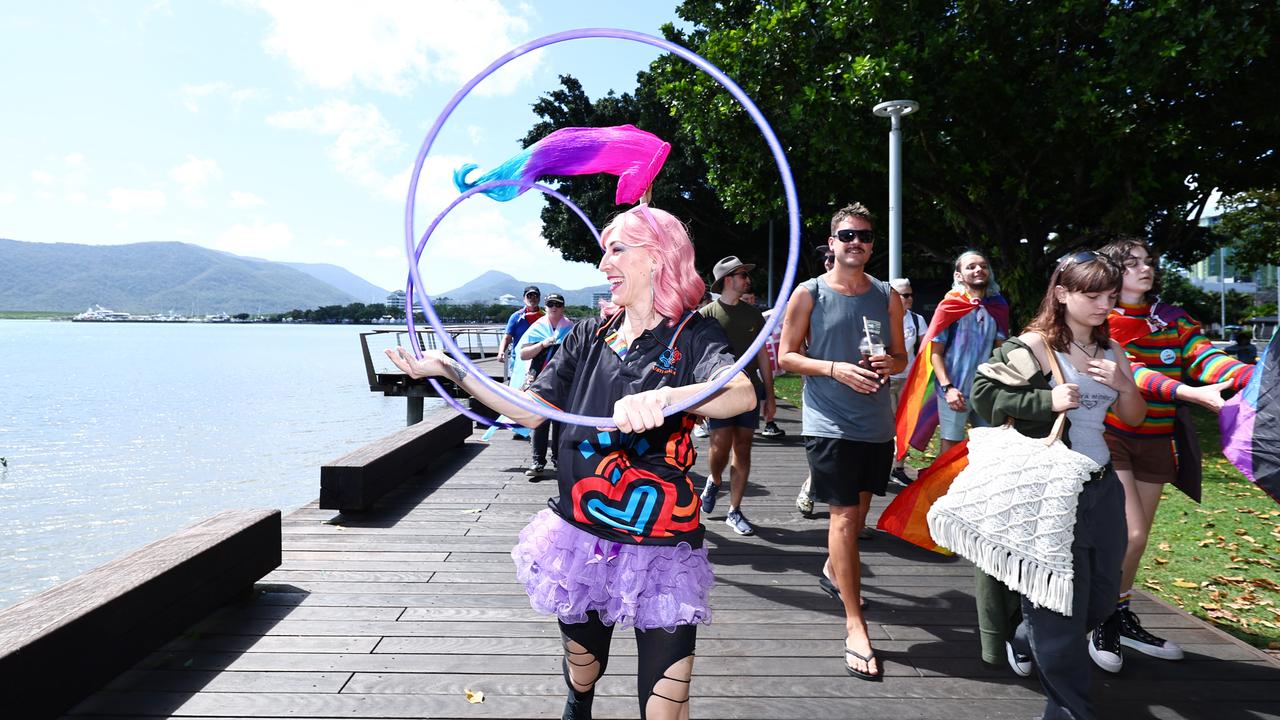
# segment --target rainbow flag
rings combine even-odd
[[[1280,503],[1280,350],[1280,332],[1276,332],[1264,351],[1248,384],[1225,404],[1219,415],[1224,455],[1248,478]]]
[[[931,345],[934,339],[960,318],[981,307],[985,308],[995,321],[999,329],[1007,335],[1009,326],[1009,306],[1002,296],[998,295],[983,299],[971,298],[962,292],[953,289],[947,293],[934,313],[914,364],[901,394],[895,422],[896,458],[901,459],[908,453],[908,445],[922,451],[927,445],[938,425],[935,372],[932,362]]]
[[[935,542],[930,534],[926,518],[928,511],[935,501],[947,492],[953,480],[968,464],[966,439],[942,454],[893,500],[882,513],[877,523],[877,528],[924,548],[947,555],[953,554]]]

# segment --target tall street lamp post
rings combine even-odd
[[[901,256],[902,227],[901,220],[901,139],[900,118],[916,111],[919,107],[917,102],[910,100],[891,100],[874,105],[873,112],[876,116],[891,118],[890,136],[889,177],[889,279],[902,277]]]

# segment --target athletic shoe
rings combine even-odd
[[[795,504],[797,509],[804,518],[812,518],[814,513],[814,500],[803,489],[796,498]]]
[[[739,510],[731,510],[726,516],[725,523],[739,535],[753,535],[754,529],[750,523]]]
[[[1177,644],[1154,635],[1144,629],[1135,613],[1130,608],[1123,608],[1117,610],[1120,639],[1121,644],[1147,655],[1158,658],[1172,660],[1181,660],[1184,656],[1183,651]]]
[[[1011,670],[1020,677],[1028,677],[1032,674],[1033,666],[1033,660],[1031,655],[1018,651],[1011,642],[1006,641],[1005,645],[1007,661]]]
[[[1120,623],[1118,613],[1113,615],[1089,635],[1088,642],[1088,649],[1090,657],[1099,668],[1110,673],[1118,673],[1122,669],[1123,663],[1120,635]]]
[[[903,467],[895,467],[891,473],[891,481],[900,486],[905,487],[909,485],[913,482],[913,478],[911,478]]]
[[[709,434],[704,422],[697,422],[692,432],[693,436],[697,438],[707,438]]]
[[[544,472],[546,468],[546,463],[534,461],[525,473],[526,477],[533,478],[541,476]]]
[[[766,422],[765,426],[761,432],[761,435],[766,438],[777,438],[785,436],[785,431],[778,427],[774,421]]]
[[[700,497],[702,506],[702,512],[709,515],[714,510],[717,498],[721,487],[708,477],[703,491]]]

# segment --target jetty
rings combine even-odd
[[[243,596],[194,624],[69,709],[66,718],[236,717],[293,718],[559,718],[565,692],[560,668],[561,646],[555,621],[531,611],[508,554],[522,526],[555,492],[555,481],[526,478],[530,447],[502,432],[484,444],[470,421],[451,415],[427,420],[444,429],[417,437],[453,436],[423,472],[391,468],[407,478],[361,510],[324,509],[318,501],[282,518],[280,564]],[[755,536],[736,536],[715,513],[707,522],[707,539],[718,580],[712,595],[714,623],[699,630],[691,712],[694,718],[1034,718],[1044,709],[1039,683],[979,662],[971,567],[966,561],[926,552],[883,534],[862,542],[864,591],[871,634],[886,676],[879,684],[848,677],[842,665],[843,611],[817,584],[824,556],[826,513],[804,520],[792,504],[806,470],[796,409],[783,407],[778,422],[788,435],[780,441],[757,440],[745,511],[758,528]],[[1139,592],[1134,602],[1147,627],[1183,645],[1187,659],[1170,663],[1129,652],[1120,675],[1094,675],[1102,718],[1280,719],[1280,662],[1185,613]],[[631,632],[618,632],[607,674],[597,687],[596,718],[635,718],[635,644]],[[699,440],[698,483],[706,472],[706,440]],[[85,653],[111,653],[110,647],[85,647]]]
[[[485,444],[468,422],[463,440],[363,511],[339,512],[311,504],[283,518],[282,562],[246,597],[200,622],[67,712],[74,717],[560,717],[564,696],[557,623],[531,611],[508,554],[526,520],[556,494],[555,480],[525,478],[530,446],[503,432]],[[972,567],[964,560],[936,555],[882,534],[863,542],[863,578],[870,631],[887,678],[874,684],[846,676],[840,653],[845,630],[841,609],[817,586],[826,544],[826,511],[806,520],[793,509],[796,490],[806,473],[797,410],[781,410],[782,441],[755,441],[753,474],[744,508],[758,529],[753,537],[736,536],[716,513],[707,521],[708,544],[718,580],[711,597],[715,621],[699,631],[691,717],[909,717],[1027,719],[1043,711],[1039,682],[979,663]],[[1280,661],[1140,591],[1134,605],[1148,627],[1182,645],[1188,659],[1171,663],[1128,652],[1120,675],[1095,674],[1102,717],[1222,720],[1280,716]],[[631,633],[620,631],[595,703],[596,717],[635,717],[635,643]],[[707,441],[699,441],[698,479],[705,477]]]

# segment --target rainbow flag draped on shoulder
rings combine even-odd
[[[936,396],[936,383],[931,350],[933,340],[959,319],[981,307],[991,315],[999,330],[1007,336],[1009,327],[1009,306],[1001,295],[979,300],[960,292],[953,290],[948,293],[935,311],[901,396],[895,421],[896,435],[896,457],[905,457],[908,445],[923,451],[939,424]],[[926,517],[928,510],[937,499],[946,493],[955,477],[967,466],[967,440],[943,453],[885,508],[877,524],[878,528],[926,549],[949,555],[949,551],[937,545],[929,533]]]
[[[1001,295],[982,299],[972,298],[956,289],[947,293],[935,311],[901,395],[895,421],[896,457],[900,459],[906,456],[908,445],[922,451],[927,445],[938,425],[935,372],[932,362],[931,345],[934,339],[962,317],[982,307],[991,315],[1000,331],[1007,335],[1009,328],[1009,306]]]

